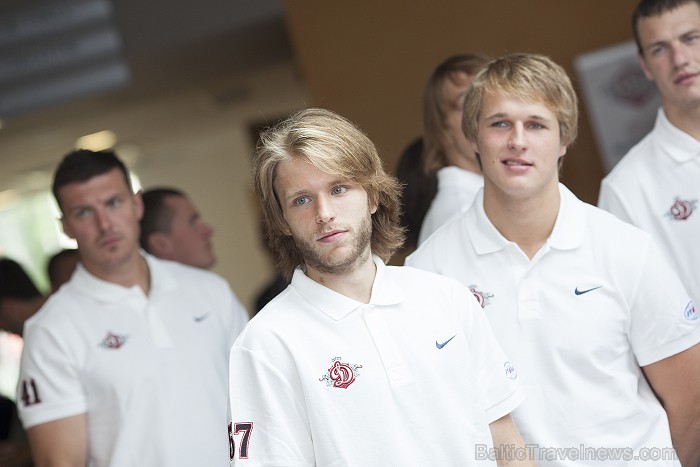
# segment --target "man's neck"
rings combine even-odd
[[[368,304],[371,298],[371,293],[376,273],[376,266],[372,258],[371,254],[368,249],[362,260],[358,260],[355,267],[348,271],[336,274],[326,273],[307,267],[306,274],[308,277],[320,284],[334,291],[357,301]]]
[[[446,148],[446,156],[449,166],[454,166],[464,170],[476,173],[481,175],[481,170],[475,157],[471,157],[460,152],[455,148]]]
[[[527,199],[517,200],[502,196],[485,186],[484,193],[484,207],[487,217],[501,234],[508,240],[515,243],[531,260],[550,236],[556,222],[560,205],[560,193],[556,184],[554,190],[550,188],[547,193],[543,193],[539,196]]]
[[[136,285],[140,287],[146,296],[150,293],[151,282],[150,271],[147,261],[137,250],[133,256],[121,264],[108,267],[103,267],[91,265],[86,262],[83,262],[85,269],[92,274],[100,279],[125,287],[132,287]]]
[[[682,109],[674,106],[664,105],[664,111],[670,123],[682,131],[688,134],[700,142],[700,105],[689,109]]]

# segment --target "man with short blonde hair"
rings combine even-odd
[[[666,260],[648,235],[601,210],[580,201],[559,180],[559,166],[577,131],[577,98],[566,71],[547,57],[533,54],[510,54],[492,61],[475,78],[465,100],[463,127],[483,167],[484,185],[470,209],[445,225],[407,259],[407,264],[454,278],[470,288],[478,299],[504,349],[515,360],[529,398],[511,414],[528,445],[532,447],[538,465],[556,467],[592,466],[607,462],[613,465],[634,465],[652,450],[658,454],[654,466],[679,466],[674,447],[682,460],[696,459],[690,454],[700,437],[697,425],[700,395],[700,327],[692,301]]]

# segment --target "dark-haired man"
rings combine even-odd
[[[141,245],[146,251],[159,258],[178,262],[203,269],[210,269],[216,261],[211,240],[213,228],[203,220],[199,212],[184,192],[171,188],[156,188],[147,190],[143,194],[144,214],[141,220],[141,232],[140,241]]]
[[[632,20],[634,37],[637,44],[639,61],[648,79],[655,83],[660,95],[661,104],[653,130],[626,154],[602,182],[598,204],[618,217],[639,227],[651,234],[672,263],[695,303],[700,303],[700,249],[697,242],[700,237],[700,0],[643,0],[637,5]]]
[[[155,258],[139,250],[139,222],[143,209],[140,193],[132,193],[127,168],[113,153],[78,150],[67,155],[58,166],[52,188],[61,211],[64,232],[77,241],[80,263],[72,277],[25,326],[25,344],[22,358],[18,403],[37,467],[54,466],[97,467],[226,465],[226,397],[228,349],[246,321],[246,313],[224,280],[212,273]]]

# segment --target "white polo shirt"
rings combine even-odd
[[[147,259],[151,277],[151,291],[147,297],[139,286],[127,288],[98,279],[79,265],[71,280],[49,299],[43,308],[24,325],[25,340],[18,391],[18,410],[25,428],[87,412],[89,450],[88,467],[154,466],[182,467],[227,465],[226,409],[227,405],[228,355],[230,346],[247,320],[247,315],[224,279],[212,273],[156,258],[142,252]]]
[[[675,127],[667,118],[663,109],[659,109],[654,129],[631,150],[602,181],[598,204],[602,208],[650,233],[662,250],[667,254],[695,303],[700,303],[700,248],[698,244],[700,237],[700,142],[688,134]]]
[[[377,271],[369,304],[363,304],[331,290],[308,278],[300,269],[295,272],[290,286],[259,312],[238,338],[232,349],[230,392],[234,465],[249,466],[447,466],[496,465],[493,461],[476,462],[478,448],[483,452],[492,446],[489,423],[511,412],[523,400],[516,371],[493,337],[483,313],[469,291],[453,280],[410,268],[386,266],[375,256]]]
[[[561,204],[553,233],[531,261],[515,243],[508,241],[497,231],[484,212],[482,190],[470,209],[435,233],[426,243],[407,259],[407,264],[455,278],[469,287],[482,303],[496,335],[519,371],[528,399],[512,414],[526,442],[540,447],[543,454],[535,459],[540,466],[574,466],[597,465],[591,451],[600,448],[632,448],[635,455],[645,455],[641,448],[672,448],[666,413],[648,385],[640,368],[683,351],[700,341],[698,318],[688,295],[668,263],[647,234],[603,211],[580,201],[564,186],[560,184]],[[612,462],[608,458],[607,465],[641,465],[637,462]],[[571,449],[566,455],[552,453],[554,448]],[[658,461],[654,467],[680,464]]]
[[[424,219],[419,234],[418,245],[422,244],[431,234],[455,215],[467,209],[472,203],[477,192],[483,185],[483,175],[452,166],[440,168],[437,172],[438,187],[436,195],[433,199]]]

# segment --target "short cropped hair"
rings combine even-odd
[[[40,297],[41,293],[34,284],[32,280],[20,264],[13,260],[8,258],[0,258],[0,299],[6,297],[24,299],[30,299]]]
[[[278,271],[287,278],[291,277],[295,268],[303,264],[304,258],[290,235],[275,188],[278,163],[297,157],[303,157],[316,168],[326,173],[336,175],[361,186],[367,191],[369,204],[377,204],[377,210],[372,216],[371,251],[386,261],[403,244],[405,230],[399,225],[401,187],[397,180],[385,172],[376,148],[367,136],[355,125],[343,117],[325,109],[312,108],[296,112],[288,118],[262,133],[256,151],[253,163],[254,190],[260,201],[263,213],[263,226],[268,245],[276,257]]]
[[[444,104],[443,88],[446,81],[453,78],[454,72],[464,72],[472,76],[477,74],[489,60],[488,56],[476,53],[466,53],[449,57],[437,66],[432,73],[424,89],[423,110],[424,168],[427,174],[449,165],[444,148],[445,142],[448,138],[446,116],[443,108]]]
[[[467,139],[476,142],[478,130],[478,120],[485,93],[503,94],[519,98],[529,102],[542,102],[556,115],[559,125],[561,144],[567,146],[572,145],[577,136],[578,124],[578,100],[570,79],[564,69],[546,56],[526,53],[516,53],[503,56],[490,62],[474,79],[465,99],[462,127]]]
[[[130,191],[133,192],[130,181],[128,170],[124,164],[113,151],[93,151],[85,149],[78,149],[67,154],[60,163],[55,172],[52,190],[58,204],[62,208],[61,201],[58,192],[63,186],[74,183],[80,183],[85,182],[96,176],[104,174],[116,168],[122,173],[126,184]]]
[[[662,15],[662,14],[680,7],[686,4],[695,2],[700,8],[700,0],[641,0],[633,12],[631,24],[634,37],[638,50],[639,55],[643,55],[643,47],[639,37],[638,24],[641,19]]]
[[[141,224],[140,243],[142,248],[150,253],[148,242],[150,235],[157,232],[170,233],[171,228],[174,215],[174,211],[165,201],[167,198],[176,196],[185,197],[184,192],[174,188],[155,188],[147,190],[143,193],[142,197],[144,208]]]
[[[63,266],[63,261],[73,259],[77,261],[79,254],[77,249],[66,248],[59,251],[50,257],[47,266],[47,270],[49,281],[53,286],[59,282],[60,277]]]

